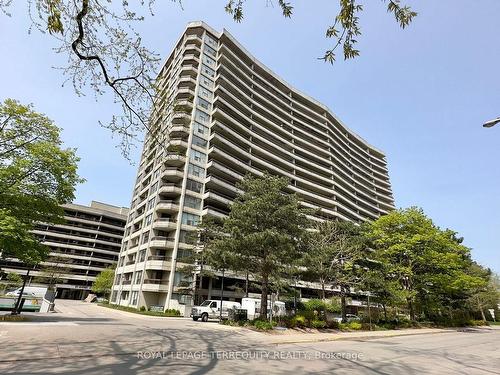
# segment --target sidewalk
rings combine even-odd
[[[345,340],[360,341],[380,339],[393,337],[436,334],[453,333],[459,331],[468,330],[480,332],[487,330],[498,330],[500,327],[496,326],[488,327],[447,328],[431,328],[409,329],[378,331],[364,331],[344,332],[340,331],[322,332],[297,332],[293,330],[289,330],[281,332],[275,331],[268,333],[251,331],[260,335],[261,339],[265,339],[267,343],[277,345],[303,343],[336,341]]]

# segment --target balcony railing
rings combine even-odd
[[[147,284],[162,285],[168,285],[168,280],[158,279],[144,279],[144,280],[143,284]]]
[[[168,261],[172,259],[170,256],[156,255],[150,255],[152,256],[148,256],[148,260],[166,261]]]

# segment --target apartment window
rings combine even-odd
[[[151,179],[155,180],[157,179],[160,173],[161,167],[160,167],[156,169],[153,175],[153,178]]]
[[[129,296],[129,292],[127,291],[122,291],[121,296],[121,300],[128,300]]]
[[[151,210],[154,206],[156,197],[154,197],[150,199],[147,204],[147,209],[146,209],[147,211]]]
[[[142,272],[144,271],[137,271],[135,275],[135,282],[133,283],[137,284],[140,284],[142,277]]]
[[[196,177],[203,178],[205,177],[205,170],[204,168],[190,163],[188,166],[188,174]]]
[[[150,194],[155,192],[157,190],[158,186],[158,182],[155,182],[152,186],[151,184],[150,190]]]
[[[198,225],[198,224],[200,221],[200,217],[197,215],[192,214],[184,212],[183,211],[182,217],[182,221],[181,219],[182,224],[194,226]]]
[[[138,291],[132,291],[131,296],[131,305],[137,305],[138,299]]]
[[[200,209],[201,203],[201,199],[186,195],[185,197],[184,204],[187,207],[196,209]]]
[[[187,179],[186,182],[186,189],[197,193],[201,193],[202,189],[202,183],[189,179]]]
[[[119,274],[116,276],[115,284],[120,284],[121,280],[121,276],[123,275]]]
[[[114,290],[111,295],[111,302],[116,302],[117,294],[116,290],[115,292]]]
[[[204,64],[207,64],[209,66],[214,67],[216,64],[215,60],[208,56],[204,54],[203,55],[202,60]]]
[[[195,135],[193,135],[192,142],[195,145],[204,148],[207,146],[208,142],[204,139]]]
[[[196,120],[202,123],[208,123],[209,121],[210,116],[206,113],[198,110],[196,112],[195,120]]]
[[[204,99],[211,100],[212,98],[212,92],[209,90],[205,88],[200,86],[199,91],[199,96],[202,98],[206,98]]]
[[[204,38],[206,43],[211,46],[215,48],[217,47],[218,43],[215,39],[207,35],[206,34],[205,38]]]
[[[209,77],[201,76],[200,81],[202,84],[209,88],[213,88],[214,87],[214,83],[211,79],[207,78]]]
[[[149,238],[149,232],[147,232],[143,234],[142,241],[141,243],[143,244],[148,242]]]
[[[212,57],[216,57],[216,53],[217,53],[215,49],[207,45],[206,44],[204,48],[204,52],[212,56]]]
[[[203,74],[207,75],[208,77],[213,78],[215,77],[215,71],[211,68],[203,64],[202,65],[202,70],[201,70]]]
[[[211,107],[211,103],[204,99],[200,98],[198,98],[198,105],[206,110],[210,111]]]
[[[206,154],[196,150],[192,149],[191,148],[190,156],[190,160],[195,161],[201,163],[205,163],[206,161]]]
[[[144,249],[140,251],[139,254],[139,262],[143,262],[145,260],[146,254],[146,250]]]
[[[151,224],[152,220],[152,218],[153,214],[150,214],[145,217],[144,225],[147,226]]]
[[[199,123],[195,122],[194,125],[194,132],[199,135],[209,136],[209,128]]]
[[[186,249],[179,249],[177,255],[177,259],[188,258],[190,258],[193,254],[194,253],[190,250]]]
[[[179,236],[179,241],[183,243],[194,243],[192,242],[196,240],[196,232],[192,232],[181,230]]]

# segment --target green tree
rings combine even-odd
[[[479,284],[467,301],[468,306],[473,312],[478,311],[480,314],[483,321],[486,321],[485,309],[496,309],[500,301],[500,281],[497,275],[493,274],[490,269],[486,269],[475,263],[471,267],[471,272],[474,276],[481,277],[484,281],[484,283]]]
[[[365,272],[361,288],[373,294],[373,301],[379,303],[382,307],[385,321],[388,321],[387,306],[399,306],[405,304],[405,296],[402,292],[398,281],[391,277],[387,269],[388,268],[386,264],[382,264],[378,262],[372,262],[369,268]]]
[[[115,266],[110,266],[99,273],[96,278],[92,285],[92,292],[103,294],[107,298],[110,294],[112,289],[115,273]]]
[[[472,262],[469,249],[461,244],[462,239],[457,237],[456,233],[450,230],[443,230],[438,227],[420,209],[412,207],[407,209],[396,210],[378,219],[370,224],[369,234],[375,249],[375,259],[382,264],[389,280],[399,285],[399,291],[405,299],[412,321],[416,318],[418,305],[420,312],[428,316],[440,315],[447,310],[451,319],[453,309],[465,303],[469,293],[483,283],[483,279],[469,274],[468,270]]]
[[[183,265],[178,267],[178,271],[184,274],[193,276],[193,283],[187,282],[180,285],[180,292],[187,295],[192,294],[194,303],[201,303],[201,293],[196,293],[202,289],[203,277],[214,278],[216,275],[214,271],[220,262],[216,255],[211,248],[212,243],[224,236],[223,229],[223,220],[216,217],[206,216],[198,226],[196,231],[191,233],[187,238],[187,242],[193,245],[193,251],[191,256],[183,259]]]
[[[72,82],[77,95],[88,87],[100,96],[108,90],[121,105],[122,111],[116,114],[106,126],[121,137],[121,147],[125,156],[129,155],[131,145],[145,129],[151,130],[148,123],[153,103],[159,94],[154,76],[158,70],[159,57],[156,53],[146,48],[142,36],[136,31],[141,22],[147,21],[155,13],[155,0],[131,3],[126,0],[118,4],[99,0],[27,0],[29,15],[34,27],[43,33],[54,38],[57,46],[54,51],[64,55],[68,63],[62,70],[68,81]],[[360,52],[356,47],[357,40],[361,34],[360,18],[363,8],[359,0],[338,0],[338,9],[331,17],[332,23],[326,27],[325,37],[332,40],[332,46],[319,59],[332,63],[336,60],[339,49],[345,60],[358,56]],[[402,28],[407,27],[418,14],[399,0],[383,0],[388,11]],[[244,7],[249,3],[242,0],[226,0],[224,10],[237,22],[244,21]],[[277,5],[283,16],[292,19],[294,12],[292,1],[278,0]],[[10,15],[9,10],[12,0],[0,0],[0,9],[5,15]],[[323,8],[311,5],[311,10],[321,12]],[[182,0],[171,0],[176,3],[182,8]],[[272,4],[268,1],[262,2],[263,7]]]
[[[237,187],[242,190],[232,205],[228,218],[224,220],[223,230],[226,235],[214,241],[209,248],[211,253],[220,259],[222,254],[232,254],[230,258],[230,264],[237,264],[236,268],[253,276],[261,284],[261,304],[260,317],[267,318],[267,300],[271,283],[280,284],[285,276],[290,275],[291,269],[298,265],[302,255],[301,249],[305,230],[308,224],[306,216],[306,210],[300,207],[297,197],[293,194],[284,193],[288,183],[287,178],[277,177],[265,173],[262,177],[246,176]]]
[[[57,284],[64,280],[64,275],[70,273],[70,269],[68,263],[71,262],[71,259],[62,256],[56,255],[50,255],[39,267],[40,275],[35,278],[35,281],[41,283],[46,284],[50,290],[54,290]]]
[[[40,244],[30,232],[36,222],[59,223],[63,221],[63,211],[60,205],[71,201],[74,197],[75,185],[83,180],[77,176],[77,158],[73,149],[63,149],[60,137],[60,129],[47,117],[34,111],[31,105],[25,106],[12,99],[8,99],[0,105],[0,247],[3,257],[15,257],[28,264],[37,264],[47,256],[49,250]]]
[[[305,276],[308,280],[312,281],[319,282],[321,286],[321,299],[326,300],[325,286],[340,286],[340,284],[332,285],[335,283],[341,283],[347,291],[350,283],[357,277],[357,273],[354,273],[354,266],[362,255],[362,249],[359,239],[359,232],[353,223],[345,221],[324,221],[315,225],[315,230],[307,236],[307,244],[308,250],[304,256]]]
[[[8,273],[5,279],[7,283],[7,287],[9,288],[12,287],[16,287],[22,285],[23,281],[23,280],[22,276],[16,273],[12,272]]]

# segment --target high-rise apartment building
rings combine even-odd
[[[202,22],[195,22],[188,25],[159,74],[160,99],[154,104],[151,128],[156,131],[147,135],[138,172],[111,302],[134,306],[161,306],[165,308],[182,308],[183,298],[179,286],[185,276],[177,271],[183,257],[190,253],[186,238],[205,215],[224,216],[237,193],[235,185],[247,172],[259,175],[265,171],[290,178],[289,191],[297,194],[304,206],[317,209],[314,220],[339,218],[358,222],[379,217],[393,208],[393,200],[384,153],[367,143],[343,125],[327,107],[290,86],[251,55],[226,31],[218,33]],[[201,287],[207,296],[217,296],[214,286],[210,283]],[[234,291],[223,292],[229,298],[238,298]]]
[[[58,298],[83,299],[90,293],[92,284],[98,274],[106,268],[117,263],[127,217],[128,209],[94,201],[88,206],[73,204],[63,204],[65,223],[56,225],[41,223],[37,224],[33,232],[40,242],[50,248],[49,257],[34,269],[30,269],[30,274],[29,284],[55,284]],[[0,260],[0,269],[5,273],[15,273],[26,275],[28,267],[17,259],[8,258]]]

